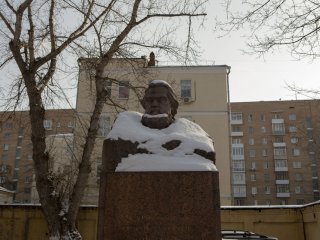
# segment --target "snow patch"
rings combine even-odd
[[[139,143],[138,148],[142,148],[153,154],[139,154],[131,155],[126,158],[123,158],[116,171],[215,171],[217,170],[213,162],[194,153],[195,148],[209,152],[214,152],[213,141],[205,131],[198,125],[186,119],[182,118],[177,119],[168,127],[164,129],[152,129],[144,126],[141,122],[142,113],[126,111],[119,114],[107,138],[115,140],[121,139]],[[178,140],[181,142],[179,146],[172,150],[168,150],[161,146],[173,140]]]
[[[166,113],[162,114],[158,114],[154,115],[147,114],[143,114],[143,117],[150,118],[157,118],[168,117],[168,114],[164,114]]]

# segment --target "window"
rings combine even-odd
[[[267,138],[262,138],[261,143],[263,144],[267,144]]]
[[[281,184],[277,185],[277,193],[289,193],[289,185],[287,184]]]
[[[299,161],[293,161],[293,168],[301,168],[301,162]]]
[[[241,138],[233,138],[232,140],[232,144],[241,144]]]
[[[232,159],[237,160],[244,159],[244,148],[242,147],[238,147],[232,146]]]
[[[286,151],[286,147],[274,147],[274,156],[277,158],[286,158],[287,154]]]
[[[231,115],[231,120],[242,120],[242,113],[240,112],[232,112]]]
[[[2,184],[6,182],[6,178],[4,176],[0,176],[0,184]]]
[[[293,156],[299,156],[300,154],[300,149],[296,148],[293,148],[292,151]]]
[[[297,132],[297,128],[294,126],[289,126],[289,132]]]
[[[287,168],[288,167],[287,160],[275,160],[275,167],[280,168]]]
[[[192,81],[190,80],[181,80],[180,82],[181,92],[180,94],[181,98],[191,98],[192,96]]]
[[[289,114],[288,118],[290,118],[288,119],[292,121],[296,120],[296,114]]]
[[[18,138],[17,142],[17,146],[21,146],[22,144],[22,138]]]
[[[129,97],[129,81],[119,81],[119,93],[118,98],[121,99],[128,99]]]
[[[106,97],[110,98],[111,96],[112,82],[113,81],[107,80],[106,80],[104,84],[106,85],[104,85],[104,89],[105,89],[107,93]]]
[[[18,179],[19,175],[19,171],[18,170],[14,170],[13,174],[13,178],[16,179]]]
[[[278,137],[280,136],[274,138],[274,142],[279,143],[280,143],[284,142],[283,137]]]
[[[257,187],[252,187],[251,189],[252,195],[256,195],[257,193]]]
[[[295,180],[298,181],[302,181],[303,180],[303,176],[302,173],[296,173],[295,176]]]
[[[30,176],[26,176],[25,179],[25,183],[31,183],[32,181],[32,177]]]
[[[3,164],[1,165],[0,166],[0,172],[3,173],[7,173],[7,172],[10,168],[11,167],[4,164]]]
[[[262,156],[265,156],[263,157],[267,156],[267,149],[262,149]]]
[[[264,126],[261,127],[261,132],[264,133],[266,133],[266,127]]]
[[[270,194],[271,190],[270,192],[270,186],[265,186],[265,194]]]
[[[249,127],[248,130],[249,134],[253,134],[254,132],[254,128],[253,127]]]
[[[13,127],[13,123],[11,122],[6,122],[4,126],[6,127],[4,128],[11,129]]]
[[[240,126],[232,126],[232,132],[242,132],[242,130]]]
[[[233,178],[233,184],[245,184],[245,173],[234,173],[232,174]]]
[[[21,156],[21,147],[17,147],[16,150],[16,158],[20,158]]]
[[[33,159],[32,154],[28,154],[27,157],[28,160],[32,160]]]
[[[21,136],[24,134],[25,128],[21,127],[20,129],[19,127],[18,135]]]
[[[266,160],[263,165],[264,170],[265,169],[268,169],[269,168],[269,164]]]
[[[254,139],[253,138],[249,138],[249,145],[254,145]]]
[[[6,140],[10,140],[12,135],[12,134],[8,132],[4,134],[4,139]]]
[[[253,161],[251,163],[251,169],[254,170],[256,169],[256,163],[257,162]]]
[[[290,139],[292,144],[294,144],[298,143],[299,140],[298,137],[293,137]]]
[[[252,122],[253,120],[253,116],[254,115],[250,114],[248,116],[248,122]]]
[[[251,174],[251,181],[256,181],[256,174]]]
[[[233,167],[233,171],[237,172],[238,171],[245,171],[245,161],[241,160],[234,160],[232,161]]]
[[[44,120],[43,123],[44,128],[48,130],[51,130],[52,128],[52,120]]]
[[[3,147],[4,152],[5,151],[9,150],[9,144],[4,144]]]
[[[74,128],[74,121],[69,121],[68,124],[69,129],[70,128]]]
[[[273,115],[273,119],[281,119],[281,114],[280,113],[276,113]]]
[[[301,205],[305,204],[305,203],[304,199],[296,199],[296,203],[299,205]]]
[[[30,194],[31,192],[31,188],[25,188],[24,191],[25,194]]]
[[[296,194],[300,194],[301,192],[301,186],[295,186],[295,192]]]
[[[244,185],[240,185],[236,186],[233,186],[233,191],[234,197],[245,197],[246,195],[246,186]]]
[[[57,128],[60,128],[61,126],[61,122],[57,122]]]
[[[288,180],[289,179],[288,176],[288,172],[276,172],[276,180]]]
[[[101,116],[99,122],[99,128],[98,133],[100,137],[106,137],[109,132],[110,121],[109,117],[103,116]]]
[[[249,152],[249,156],[251,157],[255,157],[256,153],[255,149],[250,149]]]
[[[265,116],[266,115],[262,114],[260,116],[260,121],[265,121]]]
[[[272,133],[275,134],[284,134],[285,132],[285,127],[283,123],[272,123]]]

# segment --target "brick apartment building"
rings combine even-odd
[[[33,171],[32,150],[31,136],[30,133],[31,128],[29,118],[29,113],[26,111],[18,111],[16,112],[4,112],[0,113],[0,186],[15,192],[13,201],[19,203],[28,203],[32,202],[31,192],[32,192]],[[72,133],[74,128],[74,110],[70,109],[62,109],[58,110],[50,110],[46,111],[46,120],[43,122],[48,136],[63,133]]]
[[[320,153],[319,149],[320,139],[320,100],[297,100],[295,101],[273,101],[247,102],[231,103],[231,110],[232,166],[232,189],[234,205],[264,205],[287,204],[303,204],[312,202],[320,199],[319,192],[319,178],[320,170],[319,163]]]

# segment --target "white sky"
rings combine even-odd
[[[208,64],[213,61],[216,65],[225,64],[231,66],[230,83],[230,97],[232,102],[246,101],[277,100],[281,99],[284,100],[305,99],[306,97],[300,95],[296,95],[287,88],[287,84],[310,89],[320,89],[320,83],[318,80],[320,59],[312,62],[309,60],[303,60],[297,61],[288,53],[283,48],[281,53],[279,52],[268,54],[262,59],[255,56],[245,55],[240,51],[246,49],[245,39],[241,37],[243,30],[234,33],[224,38],[218,38],[218,33],[214,32],[213,27],[215,16],[222,17],[225,13],[224,9],[220,6],[221,0],[210,0],[210,4],[207,10],[208,16],[208,20],[205,25],[207,27],[198,31],[196,35],[204,52],[201,58],[203,60],[208,60]],[[0,87],[4,81],[8,79],[5,73],[0,72]],[[75,102],[75,94],[71,92],[70,96],[73,103]],[[236,0],[239,5],[240,7],[241,1]]]
[[[224,12],[223,8],[219,5],[219,1],[210,0],[210,7],[208,10],[208,20],[205,30],[199,32],[198,37],[201,43],[201,46],[205,51],[202,58],[206,60],[214,60],[216,64],[225,64],[231,66],[230,81],[230,97],[232,102],[246,101],[277,100],[281,99],[284,100],[305,99],[307,97],[296,95],[287,88],[287,84],[294,84],[299,87],[314,89],[320,89],[319,75],[320,71],[319,65],[320,61],[316,60],[312,62],[309,60],[297,61],[288,53],[283,49],[281,53],[277,52],[268,54],[262,59],[255,56],[246,55],[242,54],[241,49],[246,49],[245,39],[241,37],[244,31],[236,32],[228,36],[218,40],[217,35],[210,26],[214,21],[215,15],[222,16]]]

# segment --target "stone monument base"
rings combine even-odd
[[[188,240],[194,240],[198,239],[207,240],[214,240],[221,239],[220,208],[220,200],[219,191],[218,172],[109,172],[101,175],[101,181],[99,211],[98,236],[98,240],[134,240],[132,239],[141,240],[145,239],[156,240],[171,240],[175,239]]]

